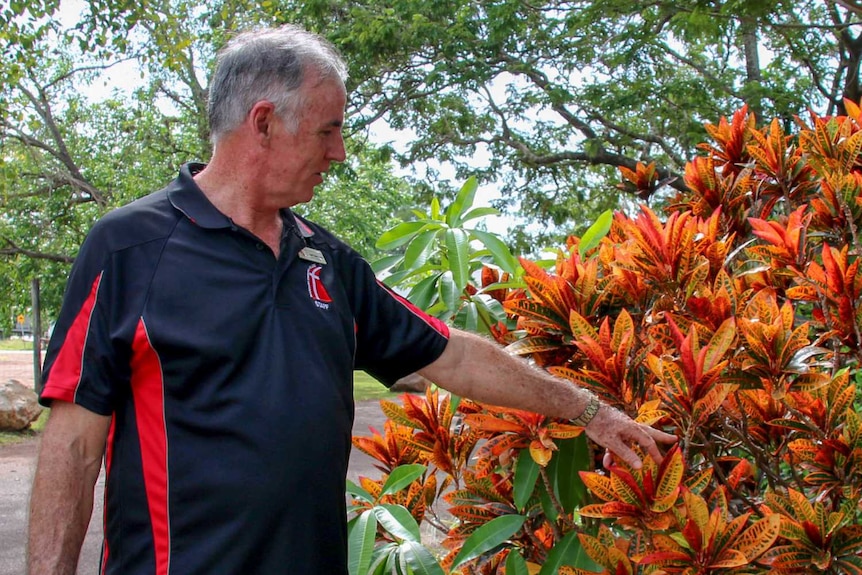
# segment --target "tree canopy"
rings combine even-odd
[[[325,35],[341,49],[350,65],[348,127],[356,157],[307,210],[329,215],[325,222],[367,247],[391,222],[356,230],[355,221],[370,222],[371,218],[338,218],[331,215],[357,205],[380,205],[390,216],[399,206],[424,205],[429,198],[410,195],[444,187],[422,170],[408,187],[392,178],[387,147],[367,140],[368,129],[384,122],[404,134],[393,155],[403,166],[452,165],[458,182],[472,175],[502,191],[501,206],[520,216],[523,225],[511,231],[510,242],[521,252],[588,225],[598,212],[643,201],[657,205],[684,186],[684,161],[705,137],[702,125],[747,104],[757,115],[791,121],[809,107],[824,115],[843,112],[845,97],[859,102],[862,4],[849,0],[797,1],[681,0],[633,1],[413,0],[223,0],[204,4],[182,0],[80,0],[71,11],[55,0],[15,1],[0,7],[0,167],[4,175],[0,252],[11,266],[0,269],[6,281],[39,272],[61,280],[87,227],[104,211],[162,186],[183,161],[208,158],[209,148],[205,115],[207,80],[215,52],[234,30],[293,21]],[[617,186],[619,168],[636,169],[637,162],[655,163],[653,186],[634,195]],[[94,87],[127,62],[135,72],[110,94],[93,99]],[[359,194],[345,201],[347,190],[366,190],[375,197]],[[62,288],[47,288],[55,303]],[[7,291],[4,302],[17,298]]]
[[[698,0],[635,2],[629,0],[525,2],[518,0],[464,2],[451,0],[374,2],[316,1],[297,7],[303,16],[313,17],[354,62],[356,122],[372,122],[380,118],[417,134],[402,156],[403,162],[432,159],[454,162],[462,179],[475,174],[500,181],[508,204],[522,217],[557,224],[586,226],[592,214],[619,201],[616,168],[634,169],[637,161],[656,162],[659,182],[682,191],[684,161],[705,135],[702,125],[747,104],[758,116],[782,118],[787,123],[810,107],[825,115],[843,112],[843,98],[859,101],[860,16],[860,4],[843,1],[708,1]],[[479,154],[488,158],[480,171],[474,158]]]

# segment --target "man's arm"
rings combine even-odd
[[[111,418],[95,414],[77,405],[61,401],[54,401],[48,422],[43,433],[30,504],[28,555],[28,574],[33,575],[74,575],[82,545],[93,509],[94,487],[99,474]]]
[[[454,394],[496,406],[517,408],[564,419],[575,419],[585,412],[593,395],[566,380],[555,377],[534,367],[524,360],[510,355],[494,343],[475,335],[452,329],[449,341],[443,353],[436,361],[420,371],[422,375]],[[674,436],[635,422],[621,412],[601,403],[599,410],[585,428],[587,435],[598,444],[608,449],[628,464],[639,469],[641,462],[629,445],[637,443],[656,461],[661,461],[661,453],[656,442],[671,443],[677,441]]]

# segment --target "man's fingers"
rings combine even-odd
[[[645,425],[640,428],[646,432],[646,438],[637,441],[643,447],[644,447],[656,463],[661,463],[663,456],[658,447],[657,442],[666,443],[668,444],[677,442],[677,437]]]
[[[637,470],[642,468],[642,463],[640,458],[633,450],[623,443],[615,440],[612,445],[609,445],[608,449],[612,452],[612,456],[617,458],[628,464],[633,469]]]
[[[603,463],[607,468],[608,461],[612,462],[611,452],[615,456],[627,463],[635,469],[639,469],[643,466],[640,458],[627,444],[625,440],[633,441],[642,447],[656,463],[660,463],[664,457],[658,446],[657,442],[668,444],[677,442],[677,437],[645,425],[637,424],[635,428],[630,429],[628,434],[622,433],[612,440],[612,444],[605,445],[610,450],[605,456]]]
[[[663,456],[657,443],[670,444],[677,442],[676,436],[634,421],[618,411],[606,406],[606,409],[601,409],[586,430],[588,436],[600,445],[608,449],[621,460],[635,469],[641,469],[642,463],[639,456],[630,446],[636,443],[656,462],[661,463]]]
[[[676,443],[678,440],[677,436],[662,431],[651,427],[646,427],[647,431],[656,442],[671,444]]]

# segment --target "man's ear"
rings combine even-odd
[[[266,100],[261,100],[252,107],[248,115],[247,120],[252,131],[253,136],[266,142],[272,135],[276,119],[275,104]]]

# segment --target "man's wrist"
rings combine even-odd
[[[589,399],[587,404],[581,414],[571,420],[571,424],[582,427],[586,427],[598,413],[602,405],[601,400],[595,394],[589,393]]]

